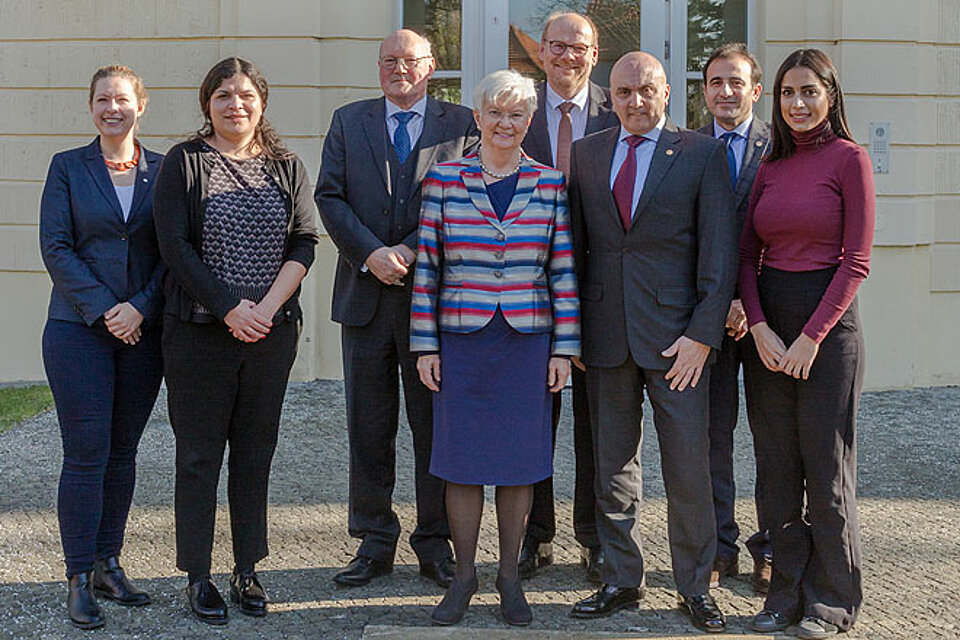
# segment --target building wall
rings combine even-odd
[[[171,0],[144,2],[0,0],[0,153],[0,299],[7,301],[0,308],[0,381],[43,379],[39,345],[49,287],[37,246],[38,203],[49,158],[56,151],[85,144],[95,135],[86,104],[87,81],[96,67],[119,61],[143,75],[152,99],[140,135],[146,146],[161,153],[201,125],[195,94],[205,72],[220,58],[236,54],[256,61],[272,86],[267,115],[316,176],[323,137],[335,108],[352,100],[378,95],[375,61],[378,41],[398,23],[396,0],[285,0],[276,4],[249,0]],[[794,48],[813,45],[827,50],[837,63],[845,88],[849,117],[857,140],[867,141],[869,121],[891,121],[893,138],[890,174],[877,175],[878,221],[872,273],[862,290],[861,305],[868,346],[868,386],[878,388],[960,383],[960,341],[953,336],[960,305],[960,0],[843,0],[756,0],[759,54],[768,74],[768,91],[779,62]],[[336,249],[325,236],[303,290],[306,322],[294,376],[301,379],[340,377],[339,329],[327,319]],[[761,102],[761,113],[769,116],[770,95]]]

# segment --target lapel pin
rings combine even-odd
[[[666,153],[667,156],[670,156],[674,154],[674,151],[671,149],[667,149],[665,153]]]
[[[148,182],[148,179],[147,178],[143,178],[142,180],[144,183]]]
[[[755,142],[755,146],[760,147],[762,147],[764,143],[761,141],[759,140]]]

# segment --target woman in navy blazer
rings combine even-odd
[[[148,99],[141,79],[128,68],[116,65],[99,69],[94,75],[89,89],[89,107],[100,135],[89,145],[54,155],[43,190],[40,215],[40,246],[53,286],[42,346],[45,369],[55,400],[63,444],[63,462],[58,491],[58,515],[69,583],[67,603],[70,620],[81,629],[100,627],[105,621],[96,594],[129,606],[147,605],[151,598],[127,579],[118,561],[135,483],[135,459],[140,438],[153,407],[162,377],[159,317],[162,301],[161,282],[165,270],[160,260],[152,213],[153,183],[163,156],[146,150],[134,136]]]

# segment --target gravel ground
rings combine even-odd
[[[194,621],[187,613],[182,589],[186,580],[175,568],[172,506],[174,445],[162,394],[141,445],[138,483],[123,559],[129,574],[153,595],[153,605],[131,610],[106,603],[107,626],[88,634],[90,638],[441,638],[587,637],[607,631],[614,637],[661,637],[694,633],[675,605],[666,540],[666,511],[655,437],[644,442],[644,515],[648,592],[640,612],[621,613],[600,621],[578,621],[568,618],[569,606],[592,590],[577,563],[578,549],[571,532],[573,455],[569,410],[565,412],[555,459],[559,530],[555,545],[556,563],[525,583],[536,617],[528,631],[513,633],[495,616],[496,531],[489,499],[479,546],[481,589],[461,627],[445,632],[429,629],[429,612],[441,596],[440,589],[418,577],[415,557],[402,539],[394,574],[362,588],[341,591],[329,579],[350,557],[357,544],[346,534],[347,450],[341,382],[320,381],[290,385],[271,482],[271,556],[257,568],[273,600],[270,616],[258,620],[234,614],[227,628],[214,629]],[[958,638],[960,629],[955,622],[960,600],[960,388],[952,387],[863,394],[859,426],[860,510],[864,544],[865,604],[859,623],[847,638]],[[54,507],[61,452],[55,415],[50,411],[0,436],[0,629],[0,638],[74,638],[82,635],[67,623],[62,559]],[[752,593],[746,574],[726,581],[714,593],[728,617],[732,634],[741,632],[762,601]],[[737,429],[738,517],[745,532],[753,525],[752,502],[753,466],[747,427]],[[411,440],[403,425],[398,436],[397,510],[406,533],[414,519]],[[231,563],[225,483],[221,483],[220,510],[214,554],[215,579],[225,591]],[[749,556],[743,553],[741,570],[750,571]]]

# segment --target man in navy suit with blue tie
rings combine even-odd
[[[339,586],[358,586],[391,572],[401,526],[392,508],[401,377],[408,421],[413,435],[417,521],[409,541],[419,560],[421,575],[445,587],[452,581],[453,563],[445,512],[442,481],[428,473],[432,443],[432,397],[419,381],[415,355],[409,351],[410,306],[423,177],[434,163],[458,159],[474,146],[478,138],[471,110],[426,96],[427,83],[436,66],[428,40],[406,28],[390,34],[380,45],[378,65],[383,97],[351,103],[335,111],[324,145],[315,197],[323,223],[339,251],[332,301],[332,319],[342,325],[342,346],[350,456],[349,534],[362,540],[353,560],[332,577]]]
[[[761,95],[762,70],[755,56],[741,43],[727,43],[712,54],[703,70],[704,96],[713,121],[697,131],[725,142],[730,177],[734,193],[737,238],[743,225],[756,172],[770,145],[770,127],[753,115],[753,107]],[[735,489],[733,469],[733,434],[738,420],[739,400],[738,370],[752,341],[746,325],[746,317],[739,299],[735,297],[731,303],[726,322],[726,333],[710,378],[710,468],[718,535],[717,552],[711,576],[711,587],[717,587],[722,578],[737,575],[739,571],[737,539],[740,531],[734,517]],[[772,570],[772,555],[768,522],[763,503],[763,489],[758,479],[754,493],[759,529],[744,543],[754,560],[752,584],[758,593],[767,593]],[[755,449],[758,477],[763,458]]]

